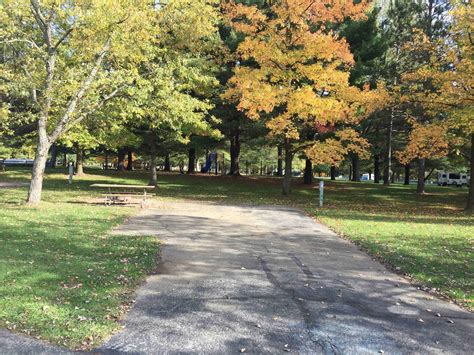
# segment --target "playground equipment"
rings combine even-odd
[[[201,168],[201,172],[203,173],[207,173],[211,171],[212,164],[215,163],[217,164],[217,153],[213,152],[215,153],[210,153],[206,160],[206,161],[205,165]]]

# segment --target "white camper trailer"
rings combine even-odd
[[[438,173],[438,185],[441,186],[461,186],[468,185],[469,180],[469,176],[465,173],[455,172],[449,172],[441,171],[439,172]]]

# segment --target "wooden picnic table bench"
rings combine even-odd
[[[155,189],[155,186],[141,185],[131,185],[109,184],[94,184],[90,187],[107,189],[107,193],[103,194],[105,199],[104,201],[106,205],[110,205],[119,203],[124,204],[131,204],[138,197],[140,197],[139,202],[142,208],[146,206],[147,200],[147,192]]]

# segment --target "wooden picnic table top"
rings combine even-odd
[[[91,187],[106,188],[113,188],[140,189],[148,190],[155,189],[155,186],[143,185],[129,185],[111,184],[92,184]]]

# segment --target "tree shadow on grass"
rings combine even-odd
[[[15,325],[17,331],[40,336],[44,339],[74,347],[81,346],[82,342],[98,341],[118,327],[117,322],[124,310],[123,303],[129,299],[129,294],[153,266],[155,259],[156,245],[152,238],[127,236],[113,236],[101,237],[112,221],[105,215],[95,216],[93,210],[87,215],[64,215],[60,211],[47,218],[14,215],[15,224],[1,223],[0,230],[0,238],[2,246],[0,253],[2,275],[0,308],[4,310],[4,318],[9,321],[9,327]],[[121,218],[116,215],[115,224]]]

